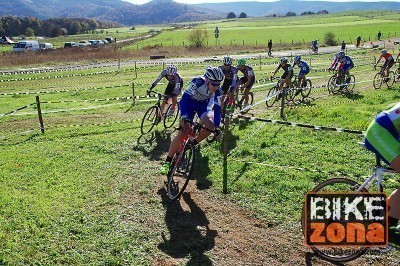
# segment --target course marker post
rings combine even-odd
[[[44,133],[44,125],[42,115],[40,103],[40,99],[39,96],[36,96],[36,102],[38,115],[40,127],[42,133]]]

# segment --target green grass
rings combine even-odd
[[[1,77],[5,79],[17,78],[26,80],[0,82],[0,92],[47,91],[69,89],[77,91],[40,94],[41,101],[76,101],[42,105],[45,134],[40,134],[35,106],[22,110],[15,115],[0,117],[0,264],[64,264],[151,265],[154,258],[168,256],[156,247],[162,241],[160,236],[168,229],[164,222],[165,214],[158,191],[161,187],[158,180],[159,161],[163,160],[171,137],[158,131],[154,144],[138,144],[140,120],[144,112],[153,102],[139,102],[132,108],[129,101],[77,102],[85,100],[132,96],[131,86],[81,90],[77,89],[130,84],[133,80],[133,70],[74,77],[66,74],[90,74],[101,70],[75,70],[56,73],[21,74]],[[225,200],[229,200],[247,208],[266,221],[285,228],[299,221],[304,194],[318,183],[328,178],[341,176],[337,172],[345,173],[359,181],[367,174],[374,160],[373,155],[357,146],[357,141],[364,140],[361,135],[322,131],[254,122],[234,121],[229,139],[230,153],[228,164],[228,195],[222,195],[222,167],[221,142],[201,147],[195,170],[199,189],[210,187],[209,192]],[[392,89],[373,90],[371,82],[357,84],[355,96],[337,95],[328,97],[324,88],[312,92],[314,99],[309,106],[284,110],[288,121],[361,130],[365,129],[376,114],[390,103],[398,101],[399,83]],[[141,69],[135,82],[135,95],[142,95],[162,70],[160,65]],[[0,114],[35,101],[35,95],[0,96]],[[248,60],[254,67],[257,79],[268,77],[276,67],[277,59],[262,59],[261,71],[257,60]],[[179,71],[187,83],[192,77],[203,73],[205,64],[179,65]],[[330,65],[330,55],[304,56],[306,60],[313,58],[312,69],[321,70]],[[371,62],[377,51],[364,50],[351,53],[358,65]],[[358,81],[369,80],[375,72],[370,64],[352,70]],[[279,119],[277,109],[267,110],[263,102],[252,111],[258,117]],[[325,85],[330,74],[325,72],[311,72],[314,86]],[[264,97],[269,86],[254,89],[257,101]],[[163,93],[166,84],[159,84],[155,89]],[[395,187],[388,181],[387,192]],[[105,125],[92,125],[97,123],[110,123]],[[41,81],[40,77],[52,77]]]

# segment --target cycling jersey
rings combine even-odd
[[[243,69],[238,68],[239,71],[243,73],[244,77],[255,76],[252,67],[251,67],[247,65],[245,65]]]
[[[308,65],[305,60],[299,60],[301,61],[297,64],[295,61],[294,66],[296,66],[297,65],[300,69],[300,71],[298,75],[298,77],[302,77],[303,75],[307,75],[309,73],[310,69]]]
[[[229,87],[233,88],[236,86],[238,78],[237,73],[238,73],[238,69],[235,67],[231,66],[229,67],[231,68],[227,69],[223,66],[218,67],[220,68],[224,75],[225,76],[224,81],[222,87],[221,87],[224,94],[226,94],[229,88]]]
[[[338,64],[340,60],[341,59],[337,56],[335,56],[335,58],[333,62],[330,67],[331,69],[335,69]]]
[[[174,75],[170,76],[167,73],[167,69],[163,70],[153,83],[151,88],[155,87],[158,82],[163,78],[165,78],[168,82],[167,88],[169,87],[169,89],[167,89],[166,90],[165,94],[168,95],[172,94],[177,95],[179,94],[183,85],[183,80],[180,76],[179,73],[175,73]],[[171,88],[173,88],[172,90],[171,92]]]
[[[343,57],[345,58],[340,59],[340,64],[338,68],[339,72],[340,70],[345,71],[347,71],[345,70],[350,69],[354,66],[350,57],[348,56]]]
[[[389,61],[393,59],[393,57],[391,53],[387,53],[385,54],[381,54],[380,58],[379,59],[380,61],[383,57],[386,61]]]
[[[284,74],[280,77],[283,79],[285,79],[289,74],[290,78],[293,76],[293,70],[292,66],[288,63],[287,62],[285,67],[283,67],[280,63],[277,69],[278,71],[281,67],[284,71]]]
[[[189,85],[185,90],[179,103],[181,113],[181,117],[193,120],[195,113],[197,113],[200,119],[204,118],[211,110],[208,109],[208,105],[212,97],[214,101],[214,124],[217,128],[220,123],[220,107],[221,97],[222,93],[220,88],[214,92],[210,92],[205,80],[200,77],[192,80]]]
[[[368,128],[366,134],[365,143],[367,148],[374,152],[388,164],[390,164],[396,157],[400,155],[400,102],[394,106],[386,111],[382,111],[371,123]]]

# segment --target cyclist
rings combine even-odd
[[[397,62],[399,63],[398,72],[397,80],[399,80],[400,78],[400,60],[399,62],[400,54],[400,50],[399,48],[399,52],[397,56],[396,61]]]
[[[318,52],[318,40],[316,39],[317,40],[313,40],[312,43],[312,48],[313,52]]]
[[[383,57],[385,60],[385,62],[383,66],[383,75],[386,77],[388,77],[389,72],[391,67],[392,67],[394,63],[394,59],[391,53],[390,53],[385,49],[383,49],[379,58],[374,66],[376,68],[377,65]]]
[[[240,78],[238,84],[236,85],[241,86],[244,88],[244,101],[243,108],[246,108],[249,104],[248,105],[249,95],[250,89],[252,88],[255,82],[255,75],[253,69],[248,65],[246,65],[246,60],[242,58],[238,60],[238,64],[237,69],[241,72],[243,73],[243,77]]]
[[[306,75],[310,72],[310,69],[306,61],[301,59],[301,55],[299,54],[297,54],[294,59],[293,65],[293,69],[296,65],[297,66],[300,68],[300,71],[298,75],[298,82],[297,87],[300,88],[301,88],[301,86],[306,79]],[[301,91],[297,90],[296,93],[297,94]]]
[[[289,88],[291,87],[291,79],[293,76],[293,70],[292,66],[288,63],[288,59],[286,57],[282,57],[284,58],[281,58],[280,63],[276,69],[271,77],[271,81],[275,75],[279,70],[281,68],[285,71],[281,77],[281,79],[279,82],[279,88],[282,93],[282,91],[283,85],[286,84],[286,87]],[[280,98],[281,94],[279,94],[278,99]]]
[[[171,161],[173,156],[178,149],[182,141],[185,131],[186,133],[190,125],[184,121],[186,120],[193,120],[196,112],[201,121],[209,130],[216,130],[215,134],[218,141],[221,132],[218,129],[220,122],[220,107],[221,93],[220,84],[223,79],[224,74],[222,72],[219,68],[210,66],[206,68],[205,73],[201,76],[193,79],[185,90],[179,103],[181,114],[180,129],[176,137],[172,140],[167,157],[161,168],[161,173],[166,174],[168,173]],[[193,144],[196,145],[204,139],[208,137],[210,131],[203,129],[196,138]],[[214,113],[208,107],[211,98],[214,98]]]
[[[354,64],[351,58],[345,54],[346,53],[342,51],[338,53],[333,63],[329,69],[330,70],[335,68],[339,64],[338,69],[337,67],[338,72],[338,76],[337,83],[342,83],[343,80],[346,75],[346,82],[350,82],[350,71],[354,66]]]
[[[393,169],[400,173],[400,101],[392,107],[380,113],[370,124],[366,132],[365,144],[368,149],[375,153]],[[397,225],[400,218],[400,190],[394,190],[388,198],[388,207],[389,205],[388,220],[389,228]],[[396,230],[392,228],[389,231],[389,242],[400,245],[400,234],[396,234]]]
[[[224,100],[227,94],[228,94],[229,100],[228,107],[232,106],[233,100],[233,92],[235,88],[238,81],[238,70],[236,67],[232,66],[232,58],[229,56],[225,56],[223,59],[223,65],[218,68],[220,68],[224,75],[224,81],[221,88],[223,93],[221,101],[222,107],[223,109]]]
[[[175,65],[170,65],[165,69],[164,69],[152,84],[150,88],[150,92],[153,89],[162,78],[165,78],[168,82],[167,86],[164,93],[164,100],[161,106],[161,112],[164,116],[164,111],[165,107],[168,103],[169,99],[173,100],[172,101],[172,105],[168,114],[169,115],[170,115],[174,114],[176,105],[177,103],[177,97],[180,93],[183,86],[183,80],[181,76],[179,74]]]

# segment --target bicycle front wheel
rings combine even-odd
[[[311,80],[307,79],[306,80],[302,85],[303,87],[301,91],[301,96],[302,94],[303,99],[308,97],[309,96],[311,92],[312,84]]]
[[[360,248],[358,249],[342,247],[328,247],[324,248],[310,247],[316,255],[326,260],[333,262],[347,262],[355,259],[364,254],[367,250],[367,248]],[[359,186],[358,182],[345,178],[333,178],[320,183],[310,192],[344,193],[348,192],[347,193],[356,191]],[[301,223],[304,236],[307,237],[306,233],[306,218],[305,207],[303,204]],[[365,188],[360,192],[368,192]]]
[[[157,123],[157,114],[159,113],[159,109],[158,106],[151,106],[146,112],[142,120],[141,125],[141,131],[142,135],[149,133]]]
[[[195,146],[191,144],[186,144],[184,150],[182,154],[176,155],[177,157],[173,159],[170,172],[168,174],[168,183],[167,190],[168,196],[170,200],[175,200],[179,198],[182,194],[186,188],[190,179],[193,170],[195,154]]]
[[[172,107],[172,104],[170,104],[167,109],[166,114],[164,118],[164,125],[165,129],[171,128],[175,123],[179,115],[179,105],[177,105],[174,111],[175,112],[170,111]]]
[[[275,94],[277,91],[278,93],[278,89],[275,85],[274,87],[272,87],[269,91],[267,95],[266,102],[266,104],[267,108],[272,107],[274,103],[278,100],[278,96],[280,95],[275,96],[271,98],[271,96]]]
[[[396,83],[400,80],[400,69],[398,68],[395,73],[394,79]]]
[[[380,89],[382,85],[383,80],[380,73],[378,73],[374,76],[373,85],[375,89]]]
[[[336,76],[334,75],[330,77],[327,84],[328,92],[331,94],[333,94],[334,89],[335,91],[336,80]]]

